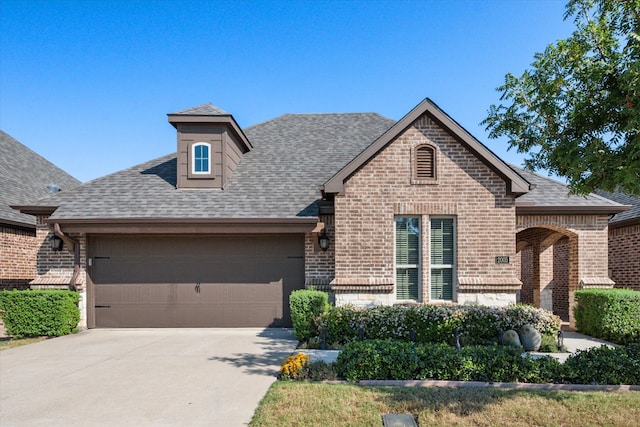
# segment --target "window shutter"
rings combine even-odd
[[[421,146],[416,151],[416,179],[435,179],[435,151],[433,147],[427,146]]]

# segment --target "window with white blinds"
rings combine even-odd
[[[396,237],[395,259],[396,269],[396,298],[399,300],[420,300],[420,289],[420,219],[417,217],[398,217],[395,219]]]
[[[445,300],[449,301],[453,300],[453,290],[455,255],[455,227],[454,218],[431,218],[430,223],[430,250],[431,300]]]

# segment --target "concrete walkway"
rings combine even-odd
[[[276,378],[280,363],[294,351],[297,342],[289,330],[277,329],[94,329],[0,352],[0,423],[3,427],[12,426],[242,426],[249,423],[258,404]]]

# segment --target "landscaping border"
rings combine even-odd
[[[417,380],[362,380],[357,382],[339,381],[330,381],[330,383],[338,383],[351,384],[363,386],[407,387],[429,387],[452,388],[472,388],[487,387],[513,389],[536,390],[552,390],[575,391],[640,391],[640,385],[609,385],[587,384],[551,384],[496,382],[462,381],[428,380],[421,381]]]

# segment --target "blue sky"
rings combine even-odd
[[[500,101],[495,88],[503,83],[505,73],[521,74],[546,45],[571,34],[573,23],[562,21],[565,1],[543,0],[302,1],[84,0],[1,0],[0,5],[0,129],[84,182],[175,151],[175,133],[165,114],[209,102],[231,113],[244,128],[286,113],[373,112],[398,120],[427,96],[503,159],[521,165],[523,156],[508,148],[505,140],[489,140],[481,122],[491,104]],[[331,153],[317,153],[320,158]]]

